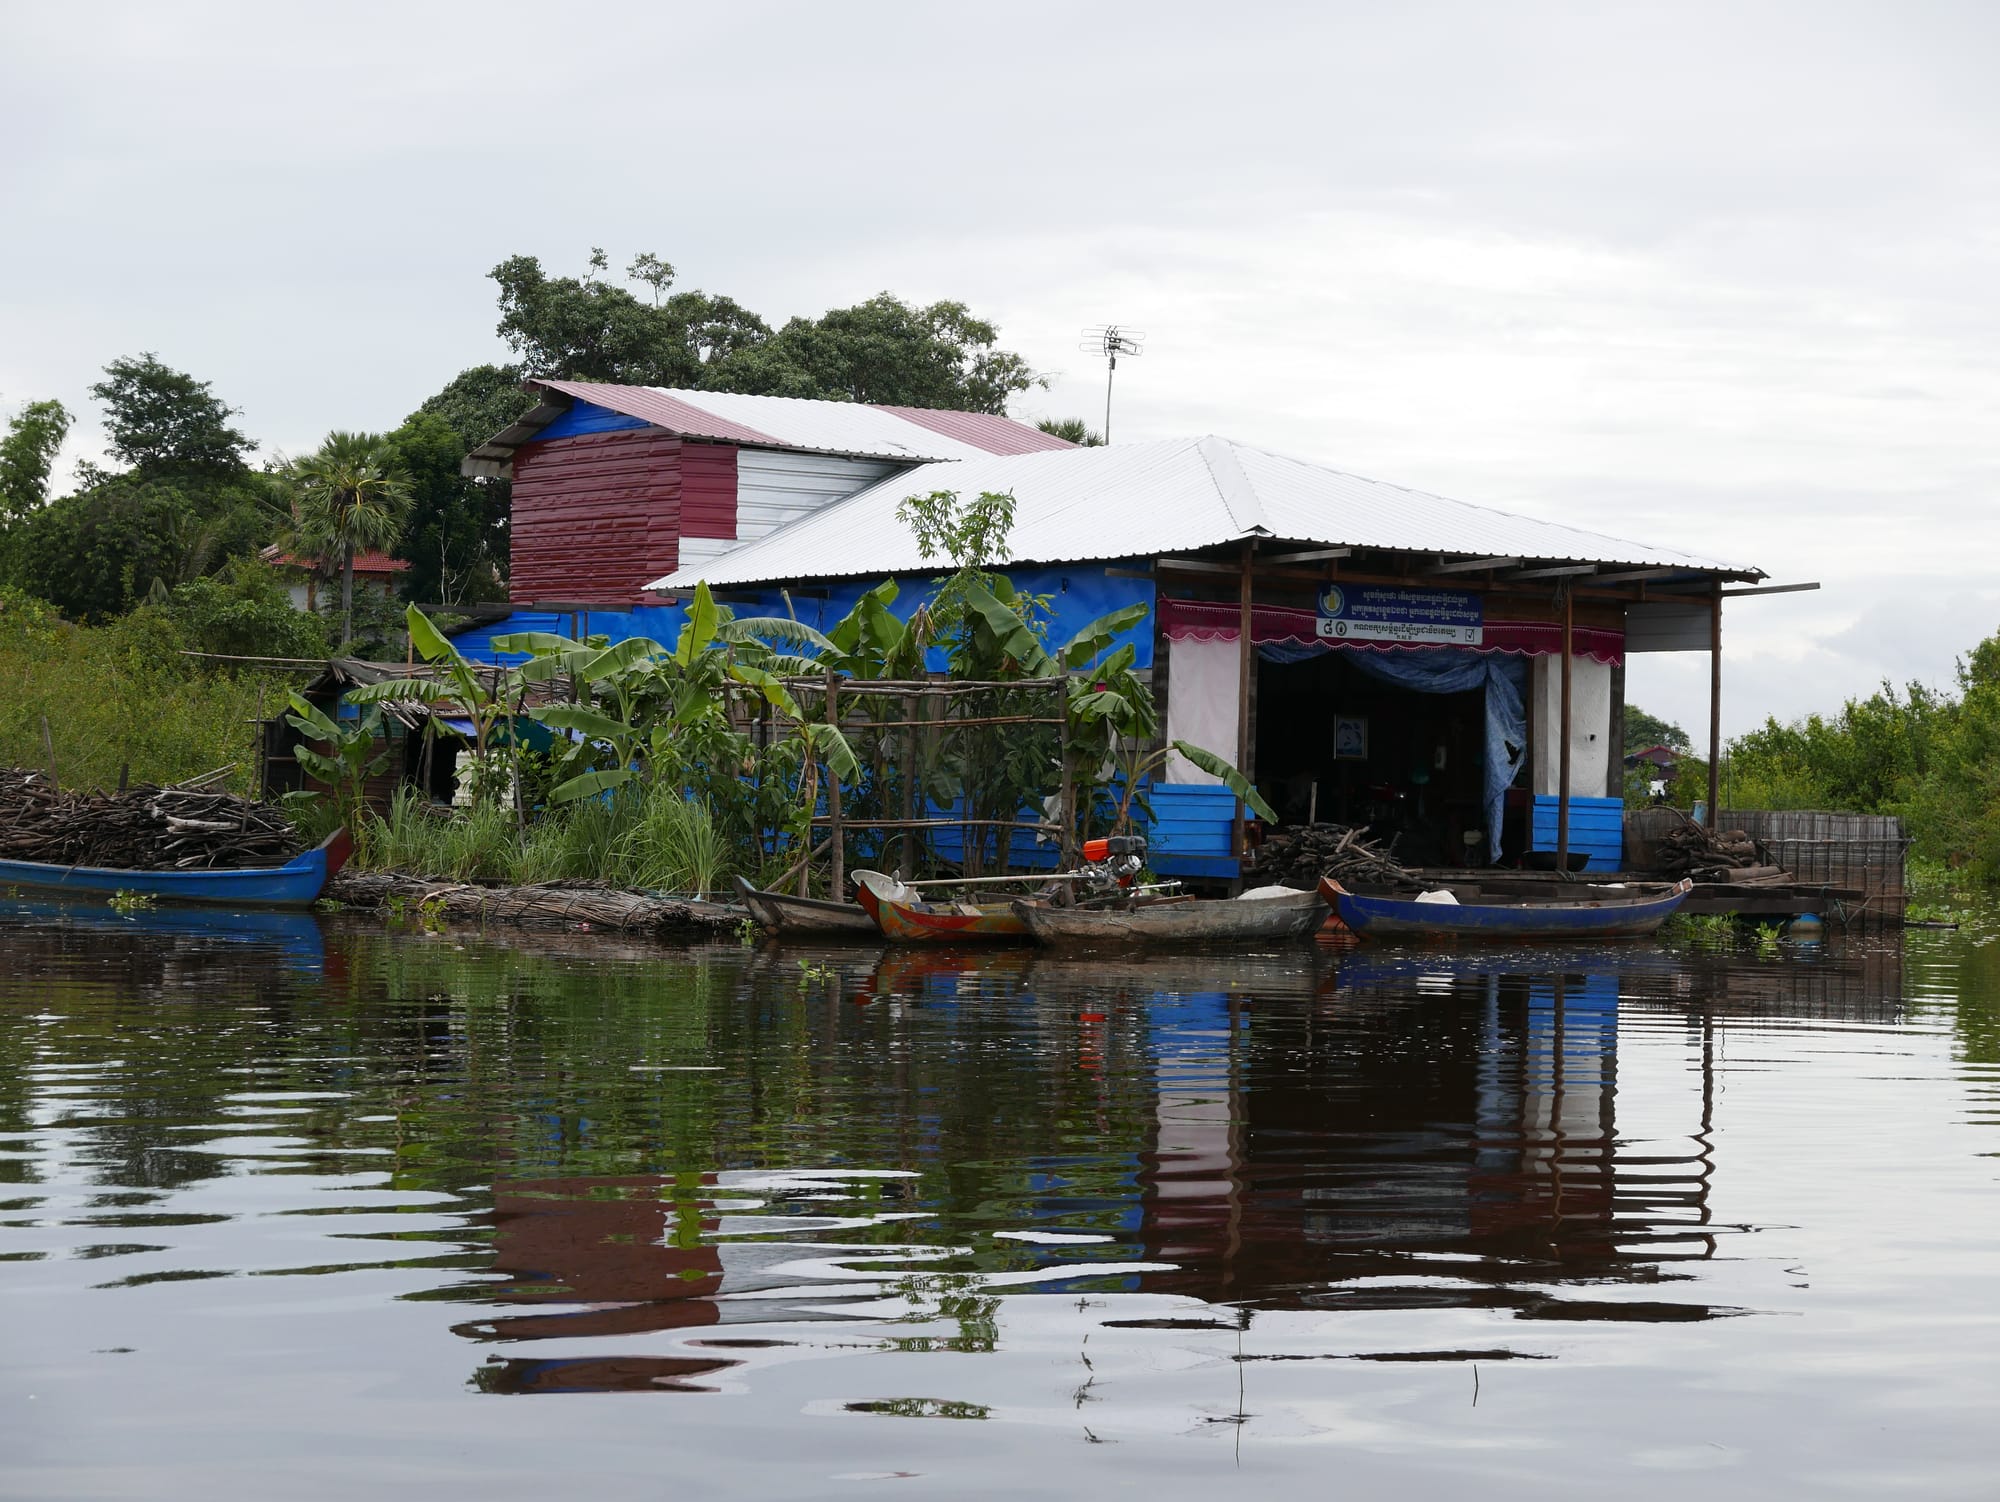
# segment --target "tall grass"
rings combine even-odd
[[[683,794],[680,789],[656,784],[638,798],[634,817],[616,845],[619,862],[630,886],[702,894],[716,891],[737,868],[734,844],[718,826],[709,804]]]
[[[470,809],[436,810],[412,788],[401,788],[396,793],[385,815],[367,815],[363,849],[370,864],[425,877],[463,881],[485,878],[512,880],[520,848],[519,834],[511,812],[494,804]]]
[[[612,799],[593,799],[546,812],[522,833],[510,810],[497,806],[437,809],[413,789],[399,789],[385,814],[367,816],[360,849],[365,864],[429,878],[455,880],[500,879],[522,884],[560,880],[596,880],[615,886],[696,893],[717,891],[737,867],[736,852],[705,803],[685,797],[679,790],[658,787]]]

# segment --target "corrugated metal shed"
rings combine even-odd
[[[1068,442],[1003,416],[828,401],[548,379],[527,383],[547,394],[537,408],[467,456],[465,473],[492,477],[505,474],[516,449],[533,440],[575,400],[630,416],[680,436],[738,443],[747,446],[865,458],[919,462],[1068,449]]]
[[[948,489],[967,496],[989,491],[1011,492],[1017,504],[1010,551],[1017,561],[1046,563],[1155,556],[1259,537],[1355,548],[1679,569],[1747,578],[1762,577],[1757,569],[1486,508],[1284,457],[1229,440],[1209,437],[937,463],[891,478],[703,566],[680,571],[652,583],[653,589],[688,589],[700,578],[717,585],[895,574],[933,569],[895,513],[909,494]]]

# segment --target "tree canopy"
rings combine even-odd
[[[527,375],[1001,413],[1008,397],[1037,383],[1023,357],[997,347],[998,328],[953,300],[917,307],[885,291],[853,307],[833,309],[816,319],[795,316],[775,332],[767,321],[731,298],[700,291],[669,292],[676,274],[671,264],[648,252],[627,267],[626,278],[647,290],[647,298],[605,279],[609,260],[596,248],[582,277],[550,277],[535,256],[513,256],[493,269],[502,317],[497,328]]]
[[[105,379],[89,388],[105,409],[104,425],[112,455],[143,476],[196,475],[225,478],[241,474],[256,444],[228,421],[238,412],[212,393],[211,384],[166,366],[150,351],[135,357],[116,359],[105,367]]]
[[[0,528],[42,506],[48,498],[48,485],[55,459],[73,419],[61,402],[52,399],[27,403],[9,422],[7,433],[0,441]]]
[[[1687,753],[1692,749],[1692,743],[1685,730],[1677,724],[1663,720],[1628,702],[1623,710],[1623,752],[1628,756],[1655,746],[1663,746],[1676,752]]]

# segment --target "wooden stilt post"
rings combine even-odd
[[[1711,602],[1710,642],[1711,658],[1709,761],[1707,795],[1707,825],[1712,830],[1719,828],[1719,772],[1721,749],[1720,721],[1722,692],[1721,657],[1722,592],[1718,581]]]
[[[1557,838],[1556,864],[1558,872],[1566,873],[1568,869],[1571,779],[1573,629],[1572,590],[1565,583],[1562,588],[1562,635],[1560,677]]]
[[[1061,719],[1059,730],[1059,754],[1061,761],[1061,776],[1057,815],[1061,828],[1058,846],[1058,869],[1066,871],[1074,867],[1074,842],[1077,822],[1075,808],[1075,788],[1070,762],[1070,727],[1067,713],[1068,691],[1067,676],[1059,674],[1056,680],[1056,710]]]
[[[924,700],[920,698],[911,701],[909,716],[912,722],[905,730],[905,763],[902,779],[902,816],[905,821],[912,821],[917,817],[916,806],[917,787],[920,776],[920,750],[919,733],[914,721],[923,717]],[[914,847],[920,836],[916,829],[907,828],[901,833],[898,866],[899,877],[906,882],[914,875]]]
[[[1236,764],[1247,780],[1252,777],[1251,688],[1255,659],[1253,636],[1253,584],[1252,567],[1255,542],[1245,542],[1241,561],[1239,604],[1239,668]],[[1242,802],[1238,800],[1235,805],[1233,828],[1233,849],[1239,861],[1248,854]]]
[[[830,873],[829,898],[835,901],[844,900],[844,842],[842,824],[841,789],[837,772],[829,762],[827,772],[827,786],[830,856]],[[840,724],[837,673],[830,666],[825,673],[827,722],[837,730]]]

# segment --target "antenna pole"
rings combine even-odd
[[[1111,324],[1084,330],[1085,342],[1079,346],[1084,352],[1104,355],[1107,360],[1107,375],[1104,423],[1102,441],[1109,444],[1111,432],[1111,413],[1117,358],[1120,353],[1136,356],[1143,353],[1144,332]]]
[[[1112,389],[1116,366],[1116,352],[1114,348],[1108,355],[1107,388],[1104,427],[1104,442],[1109,445],[1111,433],[1111,419]]]

